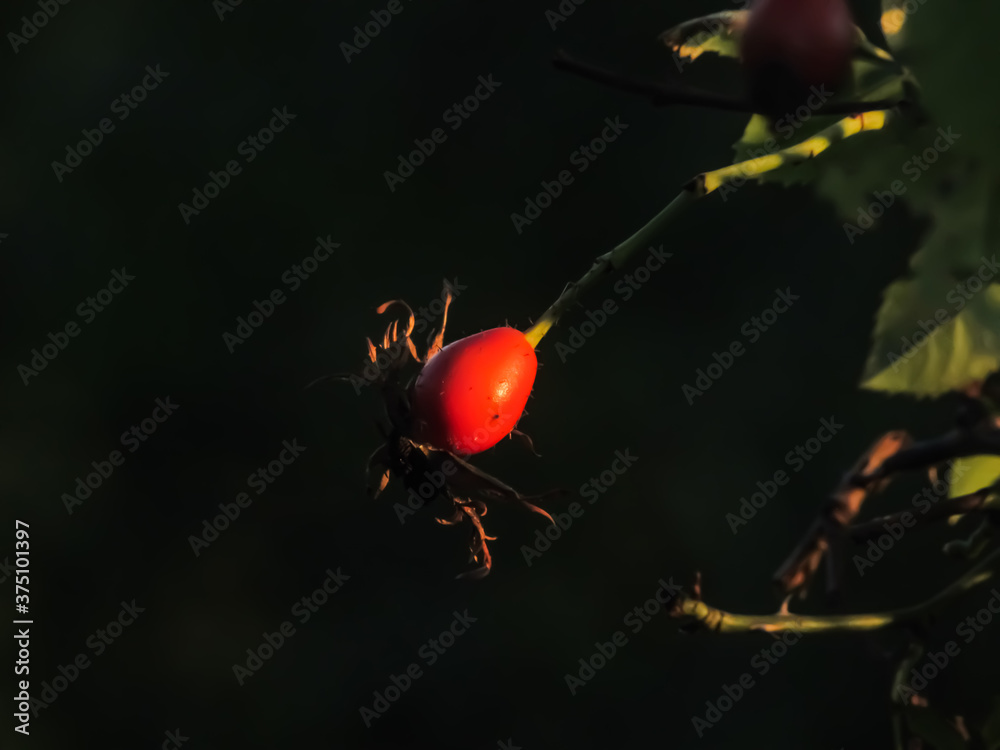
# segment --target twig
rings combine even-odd
[[[859,614],[817,616],[788,614],[758,615],[733,614],[684,595],[678,597],[671,612],[673,618],[692,619],[706,629],[722,633],[762,631],[769,633],[796,631],[807,633],[849,631],[869,631],[895,627],[908,627],[919,624],[927,616],[936,612],[943,603],[996,577],[995,567],[1000,561],[1000,549],[996,549],[979,563],[933,597],[917,605],[884,612]]]
[[[654,106],[681,105],[688,105],[747,114],[754,114],[754,108],[750,102],[732,99],[698,89],[666,84],[626,77],[604,68],[580,61],[570,56],[564,50],[558,50],[552,61],[555,68],[624,92],[648,97]]]
[[[786,166],[794,166],[814,158],[828,149],[834,144],[859,134],[884,129],[897,117],[893,110],[880,110],[844,118],[801,142],[777,151],[698,175],[686,186],[700,197],[711,193],[726,185],[760,177],[764,174]]]
[[[910,436],[901,430],[888,433],[875,442],[844,477],[817,519],[774,576],[774,582],[782,596],[797,592],[804,593],[830,545],[830,536],[837,534],[842,534],[857,515],[868,496],[883,487],[889,478],[868,481],[892,456],[907,448],[911,442]],[[839,591],[839,579],[830,579],[827,586],[830,591]],[[863,483],[858,481],[858,476],[866,479]]]
[[[913,517],[913,522],[903,525],[910,528],[935,522],[956,515],[977,512],[992,514],[1000,512],[1000,504],[993,488],[987,487],[972,493],[937,503],[919,514],[912,510],[902,511],[851,526],[848,530],[848,534],[853,541],[863,541],[886,533],[885,525],[901,523],[907,514]]]
[[[697,197],[691,192],[685,189],[677,197],[636,233],[609,252],[597,258],[587,273],[577,281],[569,283],[560,296],[524,334],[534,348],[567,310],[575,304],[583,293],[596,285],[597,281],[615,270],[621,268],[633,253],[651,241],[671,219]]]
[[[882,129],[892,120],[892,114],[886,111],[845,118],[802,142],[770,154],[697,175],[694,179],[690,180],[678,196],[631,237],[597,259],[587,273],[576,282],[568,284],[560,296],[524,334],[534,348],[567,310],[571,308],[587,290],[596,285],[599,280],[613,271],[621,268],[636,251],[648,245],[663,229],[666,225],[689,205],[723,186],[743,180],[758,178],[783,166],[800,163],[819,154],[837,142],[861,133]]]
[[[862,483],[878,481],[892,474],[905,471],[920,470],[958,458],[979,455],[1000,455],[1000,429],[980,430],[959,429],[938,438],[918,443],[888,459],[875,473],[866,477],[858,477],[857,481]]]
[[[553,65],[558,69],[601,84],[616,90],[647,97],[654,106],[686,105],[747,114],[766,114],[760,112],[760,106],[748,100],[730,98],[696,88],[672,85],[628,77],[607,69],[575,59],[562,50],[558,50],[553,59]],[[905,100],[880,100],[869,102],[831,102],[815,110],[814,115],[840,116],[853,115],[905,105]]]

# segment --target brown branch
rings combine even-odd
[[[843,544],[848,539],[859,540],[883,533],[882,524],[900,519],[903,512],[852,527],[851,523],[868,497],[882,490],[895,475],[904,472],[930,469],[954,459],[978,455],[1000,455],[1000,429],[992,421],[986,429],[977,417],[977,425],[970,424],[939,437],[915,444],[907,433],[898,431],[888,433],[873,445],[846,476],[800,542],[775,574],[773,581],[781,596],[797,593],[803,596],[824,558],[827,562],[827,593],[835,597],[841,587],[844,557]],[[977,493],[940,504],[930,512],[919,517],[918,522],[922,524],[962,512],[990,512],[991,518],[996,508],[983,508],[988,497]]]
[[[900,451],[885,461],[878,470],[869,475],[856,477],[855,481],[861,484],[882,480],[892,474],[908,471],[925,469],[954,459],[977,455],[1000,455],[1000,429],[979,430],[975,429],[959,429],[940,437],[915,444],[908,448]]]
[[[845,476],[821,512],[820,516],[811,526],[800,542],[774,575],[774,583],[783,596],[798,592],[803,596],[823,558],[831,547],[831,539],[842,535],[859,512],[863,503],[870,495],[884,487],[890,477],[874,478],[886,461],[909,447],[913,440],[905,431],[893,431],[886,434],[876,441]],[[833,562],[827,584],[829,592],[834,593],[840,589],[839,572],[841,566],[838,558]]]
[[[760,114],[760,106],[747,99],[735,99],[692,87],[673,85],[625,76],[605,68],[577,60],[562,50],[558,50],[552,61],[555,68],[620,91],[647,97],[654,106],[686,105],[747,114]],[[880,100],[869,102],[830,102],[814,111],[815,115],[841,116],[852,115],[904,106],[907,102],[900,100]]]
[[[996,500],[993,488],[987,487],[975,492],[937,503],[922,513],[917,513],[913,510],[902,511],[851,526],[847,531],[852,541],[863,541],[886,533],[885,526],[889,524],[901,524],[908,528],[928,524],[960,514],[981,512],[989,515],[1000,514],[1000,504]],[[912,516],[914,520],[908,524],[903,521],[906,515]]]
[[[698,106],[713,109],[750,114],[754,113],[754,106],[748,101],[736,100],[694,88],[685,87],[626,77],[607,69],[577,60],[560,49],[553,58],[553,65],[558,69],[601,84],[620,91],[647,97],[654,106],[681,105]]]

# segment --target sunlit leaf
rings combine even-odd
[[[694,60],[707,51],[726,57],[738,57],[740,40],[748,13],[747,11],[723,11],[714,14],[689,20],[662,33],[659,38],[682,59]]]
[[[1000,478],[1000,456],[975,456],[956,460],[952,471],[953,477],[950,486],[949,497],[953,498],[970,494],[991,485]]]
[[[925,192],[918,197],[934,221],[921,248],[911,259],[911,278],[895,282],[887,289],[877,318],[871,351],[863,374],[863,388],[935,397],[950,390],[961,390],[1000,368],[1000,263],[997,258],[1000,247],[995,191],[982,169],[973,176],[936,195]]]
[[[956,283],[944,278],[921,278],[896,282],[888,288],[876,324],[873,347],[865,367],[862,384],[863,388],[892,392],[905,392],[920,396],[937,396],[952,390],[961,390],[1000,368],[1000,285],[993,284],[967,301],[955,294]]]

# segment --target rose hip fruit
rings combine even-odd
[[[533,385],[537,369],[535,351],[522,332],[510,327],[500,327],[474,334],[445,346],[424,365],[415,383],[412,408],[416,440],[459,454],[475,454],[490,448],[511,432],[522,414]]]
[[[752,98],[771,116],[789,114],[810,95],[812,88],[827,87],[834,90],[844,82],[850,72],[855,42],[855,28],[849,8],[844,0],[756,0],[752,6],[741,43],[741,59],[748,74]]]

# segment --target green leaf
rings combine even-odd
[[[740,39],[749,11],[723,11],[689,20],[662,33],[660,37],[664,44],[672,49],[678,58],[694,60],[707,51],[726,57],[738,58]]]
[[[889,287],[879,313],[874,334],[875,341],[864,370],[862,387],[872,390],[911,393],[920,396],[937,396],[952,390],[962,390],[1000,368],[1000,284],[993,284],[967,301],[956,290],[962,282],[940,277],[926,277],[896,282]]]
[[[1000,181],[990,184],[991,176],[980,169],[948,190],[913,191],[912,199],[935,219],[922,247],[911,259],[912,278],[896,281],[887,289],[876,322],[873,345],[862,378],[862,387],[874,390],[910,393],[921,396],[937,396],[954,389],[960,391],[1000,369],[1000,278],[1000,265],[996,256],[1000,246],[1000,215],[995,208]],[[929,179],[924,185],[935,185]]]
[[[887,27],[887,20],[893,20],[890,30],[901,20],[902,25],[898,33],[886,35],[895,56],[913,73],[920,84],[922,104],[939,124],[951,127],[961,133],[971,152],[995,169],[1000,166],[1000,139],[997,134],[994,100],[995,80],[994,64],[1000,18],[1000,4],[992,0],[964,0],[960,3],[945,3],[892,0],[883,0],[883,28]],[[910,12],[898,13],[906,7]],[[887,15],[895,9],[896,15]]]
[[[1000,477],[1000,456],[975,456],[955,460],[952,471],[953,479],[950,484],[949,498],[958,497],[976,492],[995,483]]]

